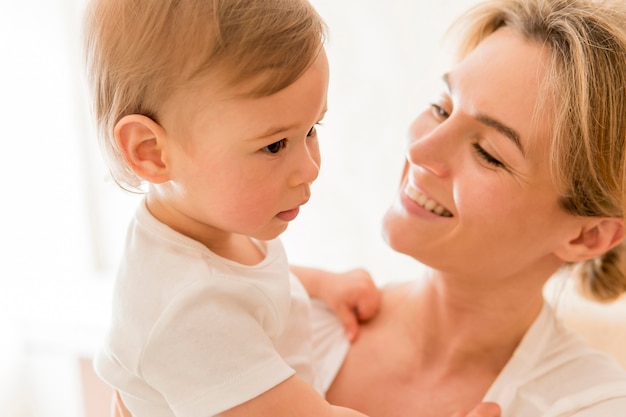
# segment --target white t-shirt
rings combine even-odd
[[[191,417],[216,415],[257,396],[296,374],[323,394],[334,377],[348,349],[341,326],[333,317],[322,310],[316,310],[323,318],[315,321],[322,339],[319,344],[313,341],[310,299],[300,283],[290,272],[282,245],[278,239],[266,242],[257,242],[266,255],[262,262],[253,266],[246,266],[218,256],[196,241],[178,233],[155,219],[142,202],[129,228],[124,258],[116,282],[111,326],[105,344],[95,357],[95,368],[100,377],[120,391],[124,402],[134,417]]]
[[[544,303],[543,309],[523,339],[512,357],[491,387],[486,395],[484,400],[498,402],[503,409],[502,417],[525,417],[530,416],[553,417],[617,417],[626,416],[626,372],[617,361],[605,354],[589,348],[579,336],[563,327],[548,304]]]

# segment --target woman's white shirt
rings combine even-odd
[[[545,302],[543,309],[519,345],[514,354],[486,394],[484,400],[498,402],[502,408],[502,417],[540,416],[545,417],[603,417],[626,416],[626,371],[614,359],[603,353],[588,347],[580,337],[562,325],[549,305]]]

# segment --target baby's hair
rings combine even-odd
[[[551,140],[550,159],[552,176],[561,195],[560,204],[567,211],[578,216],[623,218],[626,211],[626,7],[625,1],[595,0],[492,0],[478,5],[458,22],[454,30],[460,30],[458,57],[465,56],[490,34],[502,27],[510,28],[528,40],[548,48],[552,59],[548,77],[543,87],[543,100],[537,111],[549,108],[553,116],[554,128]],[[613,300],[626,291],[625,245],[619,245],[602,256],[572,266],[581,278],[583,293],[601,301]]]
[[[113,132],[118,121],[128,114],[142,114],[158,122],[164,102],[182,88],[192,88],[207,77],[219,77],[225,88],[251,85],[246,91],[247,97],[260,97],[276,93],[296,81],[314,61],[323,46],[326,28],[321,18],[307,0],[93,0],[85,15],[85,47],[88,81],[90,85],[101,147],[113,178],[120,186],[129,190],[140,191],[142,182],[127,165],[116,143]]]

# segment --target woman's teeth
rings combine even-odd
[[[452,213],[436,202],[420,192],[408,185],[405,188],[405,192],[408,197],[427,210],[433,213],[443,217],[452,217]]]

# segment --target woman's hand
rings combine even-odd
[[[371,276],[366,270],[359,268],[340,273],[336,273],[317,269],[291,266],[291,269],[303,284],[310,296],[322,300],[338,317],[344,326],[347,338],[352,342],[357,338],[360,323],[371,319],[377,314],[380,307],[381,299],[380,291]]]

